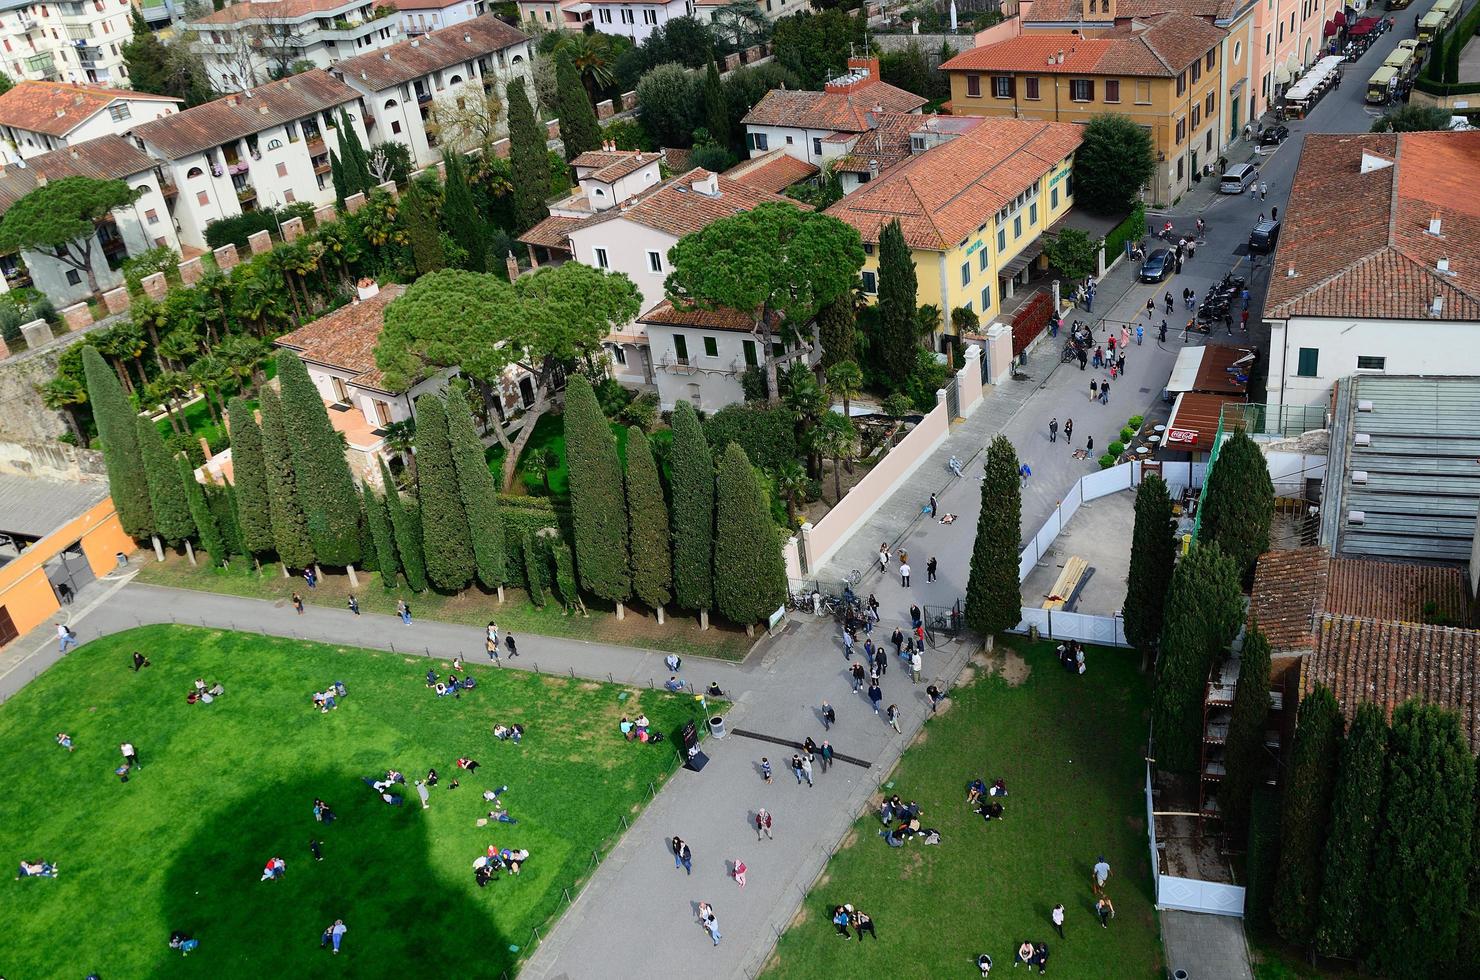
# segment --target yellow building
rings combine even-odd
[[[1149,132],[1158,158],[1158,171],[1147,196],[1155,205],[1169,204],[1191,187],[1193,175],[1209,164],[1217,166],[1220,114],[1219,51],[1228,32],[1199,18],[1172,11],[1135,26],[1123,27],[1089,36],[1036,31],[964,52],[940,66],[950,75],[952,96],[948,106],[951,114],[1020,118],[1082,124],[1105,112],[1126,115]]]
[[[946,322],[942,325],[947,337],[954,336],[949,314],[958,307],[970,308],[984,324],[999,312],[1002,297],[1041,251],[1041,235],[1072,207],[1072,157],[1082,138],[1078,126],[1022,119],[993,119],[914,155],[832,206],[827,212],[857,228],[865,244],[864,289],[871,297],[878,289],[878,242],[886,224],[898,219],[916,265],[918,303],[939,306]]]

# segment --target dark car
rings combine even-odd
[[[1274,125],[1264,129],[1260,137],[1260,146],[1279,146],[1289,135],[1289,128],[1283,125]]]
[[[1256,224],[1250,236],[1249,243],[1249,253],[1268,254],[1274,251],[1279,237],[1280,225],[1278,221],[1265,220]]]
[[[1175,260],[1171,250],[1162,248],[1155,250],[1147,256],[1140,271],[1140,280],[1144,282],[1153,283],[1162,281],[1169,277],[1175,269]]]

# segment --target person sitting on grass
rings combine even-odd
[[[619,729],[626,740],[631,741],[635,736],[635,727],[632,721],[625,716],[623,716],[619,724]]]
[[[1008,795],[1005,785],[1005,780],[1000,777],[995,779],[989,791],[989,795],[993,797],[1004,797]]]
[[[979,969],[981,977],[985,978],[988,977],[992,968],[992,960],[989,954],[983,953],[978,956],[976,962]]]
[[[499,724],[494,726],[493,733],[495,738],[501,741],[506,740],[512,740],[517,744],[521,741],[524,729],[522,725],[517,724],[510,726]]]
[[[56,740],[57,744],[65,748],[70,752],[74,750],[72,739],[70,735],[60,731],[56,736]]]
[[[171,933],[169,940],[169,949],[180,951],[183,956],[196,949],[200,942],[182,931],[176,930]]]
[[[38,860],[34,862],[20,862],[17,879],[27,877],[44,877],[53,878],[57,877],[58,869],[56,865],[49,862]]]
[[[269,859],[265,864],[263,874],[260,880],[265,881],[282,879],[285,875],[285,861],[280,857],[275,857]]]
[[[393,769],[388,769],[385,777],[388,782],[395,783],[405,784],[405,777],[401,772]]]
[[[481,856],[474,862],[475,881],[479,887],[486,887],[489,881],[498,880],[494,869],[490,864],[486,857]]]
[[[456,762],[457,767],[469,772],[473,772],[479,767],[479,763],[475,760],[465,757],[461,757]]]
[[[520,849],[516,850],[502,849],[499,854],[502,864],[511,874],[518,875],[522,864],[530,857],[528,850]]]
[[[489,811],[488,816],[488,820],[517,825],[518,821],[510,816],[507,810],[500,805],[494,809]]]
[[[1002,804],[994,801],[986,804],[979,808],[975,811],[982,816],[985,821],[989,822],[995,819],[999,820],[1004,818],[1004,808]]]
[[[429,668],[426,675],[426,686],[429,688],[433,688],[437,686],[438,682],[438,676],[435,669]]]
[[[848,927],[851,906],[845,905],[840,905],[835,907],[833,914],[832,920],[837,930],[836,934],[845,939],[851,938]]]
[[[1035,949],[1033,944],[1028,941],[1024,941],[1017,947],[1015,966],[1020,963],[1031,967],[1035,954]]]
[[[987,792],[987,787],[982,780],[978,778],[972,781],[968,786],[968,798],[966,802],[968,805],[975,804],[982,795]]]

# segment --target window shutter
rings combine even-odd
[[[1095,83],[1092,79],[1087,82],[1086,86],[1088,95],[1088,101],[1093,102],[1095,99]]]
[[[1011,99],[1016,97],[1016,89],[1015,91],[1016,80],[1015,76],[1009,76],[1008,81],[1008,95]]]

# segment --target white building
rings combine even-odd
[[[326,68],[342,60],[391,45],[400,39],[400,11],[371,0],[242,0],[192,22],[212,85],[219,91],[240,91],[299,72],[308,66]]]
[[[648,347],[656,367],[654,378],[663,411],[671,410],[681,400],[690,402],[696,410],[711,413],[744,400],[743,376],[748,368],[763,366],[762,338],[755,332],[753,316],[733,310],[680,310],[666,299],[638,318],[647,335]],[[780,338],[779,323],[773,323],[772,355],[779,360],[789,354],[805,357],[809,366],[816,368],[823,354],[815,336],[804,348]]]
[[[1480,184],[1480,131],[1306,136],[1273,262],[1264,316],[1271,328],[1267,401],[1284,406],[1329,406],[1333,382],[1357,374],[1480,376],[1480,202],[1473,189]]]
[[[620,0],[519,0],[518,5],[521,23],[529,23],[548,29],[583,30],[588,23],[598,32],[629,37],[636,44],[641,44],[655,29],[671,20],[694,14],[693,0],[650,0],[646,2],[624,2]]]
[[[0,97],[0,164],[8,164],[108,135],[122,135],[138,124],[176,113],[182,101],[171,97],[98,86],[42,81],[22,81]]]
[[[136,127],[131,135],[150,155],[163,162],[164,173],[179,192],[172,209],[180,242],[203,248],[207,224],[258,208],[304,201],[319,205],[334,201],[329,158],[330,148],[342,154],[337,133],[343,108],[362,146],[368,146],[356,92],[324,71],[314,70],[208,103]]]
[[[413,37],[472,20],[485,14],[485,0],[392,0],[392,4],[400,13],[401,32],[404,36]]]
[[[31,79],[100,84],[126,84],[128,79],[120,49],[132,34],[130,0],[51,0],[37,3],[32,0],[3,0],[0,5],[0,67],[14,80]]]
[[[781,17],[810,10],[812,9],[808,0],[755,0],[755,5],[764,18],[773,22]],[[720,14],[734,0],[694,0],[694,16],[703,23],[710,24],[718,22],[723,25],[724,17]]]
[[[424,35],[412,38],[387,49],[340,62],[331,72],[362,97],[367,111],[365,126],[372,143],[394,140],[408,145],[415,167],[427,167],[442,159],[439,138],[432,117],[438,105],[453,106],[493,85],[502,99],[508,83],[520,76],[532,87],[532,51],[529,37],[490,14]]]
[[[848,138],[872,131],[883,113],[919,113],[928,100],[882,81],[877,57],[849,58],[848,73],[828,81],[823,91],[771,89],[744,118],[748,151],[754,156],[780,148],[796,158],[819,167],[829,158],[848,151],[842,147]],[[828,142],[838,143],[829,153]]]
[[[161,177],[155,162],[124,137],[108,134],[81,144],[30,157],[23,164],[6,166],[0,172],[0,213],[46,182],[73,176],[123,180],[140,193],[134,203],[114,211],[97,223],[96,238],[90,263],[102,291],[123,283],[119,268],[123,260],[162,245],[179,250],[179,241],[172,226],[167,196],[174,190]],[[21,256],[32,283],[60,308],[88,297],[91,292],[86,274],[46,253],[21,252]],[[11,258],[5,265],[8,280],[15,268]]]

